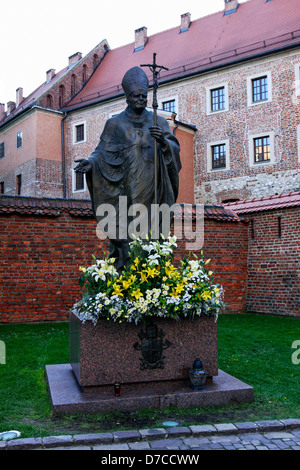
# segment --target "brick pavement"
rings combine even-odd
[[[142,451],[157,452],[174,450],[176,455],[183,451],[214,450],[300,450],[300,419],[288,419],[282,420],[264,421],[207,425],[198,425],[183,427],[162,428],[124,431],[117,431],[110,433],[87,434],[56,436],[40,438],[15,439],[7,442],[0,441],[0,450],[83,450],[116,451]]]

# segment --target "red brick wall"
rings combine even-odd
[[[80,289],[78,285],[79,267],[92,264],[92,254],[99,257],[102,253],[101,246],[109,253],[109,241],[100,242],[96,236],[96,223],[87,208],[89,204],[81,201],[44,200],[42,207],[35,206],[36,200],[29,198],[11,198],[14,203],[0,210],[1,255],[0,272],[1,285],[0,298],[0,323],[9,322],[24,322],[64,320],[68,318],[68,310],[80,296]],[[247,243],[247,225],[239,222],[220,221],[205,219],[205,257],[212,259],[210,266],[215,273],[216,280],[224,286],[226,293],[226,300],[229,312],[239,312],[245,309],[246,295]],[[179,241],[177,255],[181,257],[188,254],[184,249],[184,241]]]
[[[246,215],[250,218],[249,231],[248,282],[247,291],[247,307],[249,311],[277,314],[300,316],[300,303],[299,274],[300,252],[299,238],[300,220],[300,211],[298,206],[283,209],[258,212]],[[279,216],[281,227],[281,235],[279,227]]]

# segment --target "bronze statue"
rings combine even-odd
[[[106,123],[98,145],[95,150],[88,159],[79,159],[74,171],[85,172],[95,217],[99,223],[104,214],[98,211],[101,205],[112,205],[115,211],[117,229],[114,236],[107,233],[111,243],[111,256],[116,257],[116,267],[120,270],[131,263],[128,255],[131,236],[119,223],[121,216],[121,211],[127,210],[127,228],[133,216],[129,208],[140,203],[148,209],[149,230],[151,226],[151,207],[155,202],[159,205],[166,204],[170,207],[176,202],[179,184],[179,172],[181,168],[179,143],[171,131],[167,122],[164,118],[157,116],[157,125],[153,124],[153,112],[147,110],[147,96],[149,84],[147,76],[141,67],[133,67],[124,74],[122,84],[126,97],[127,107],[123,112],[109,119]],[[154,147],[156,147],[157,159],[157,188],[155,192]]]

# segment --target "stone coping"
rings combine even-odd
[[[244,433],[281,432],[294,429],[300,429],[300,419],[289,418],[284,420],[266,420],[251,422],[222,423],[213,425],[202,425],[180,426],[164,428],[158,428],[138,430],[123,430],[104,433],[84,434],[49,436],[41,438],[21,438],[8,441],[0,441],[0,450],[18,450],[47,449],[61,447],[65,448],[75,446],[103,444],[117,444],[130,442],[149,441],[159,439],[165,439],[184,436],[187,437],[242,434]]]

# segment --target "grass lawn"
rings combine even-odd
[[[68,323],[12,325],[6,324],[0,325],[0,341],[4,341],[6,348],[6,364],[0,364],[0,431],[17,430],[25,437],[92,432],[102,432],[120,429],[140,429],[150,427],[161,426],[164,419],[175,419],[182,424],[211,424],[225,422],[252,421],[271,419],[300,418],[300,364],[292,363],[293,342],[300,339],[300,319],[251,314],[229,315],[219,315],[218,324],[219,368],[254,387],[256,400],[250,404],[237,404],[219,407],[185,409],[145,410],[124,413],[116,412],[87,416],[77,415],[52,417],[45,376],[45,365],[50,364],[69,363],[68,352],[69,328]]]

